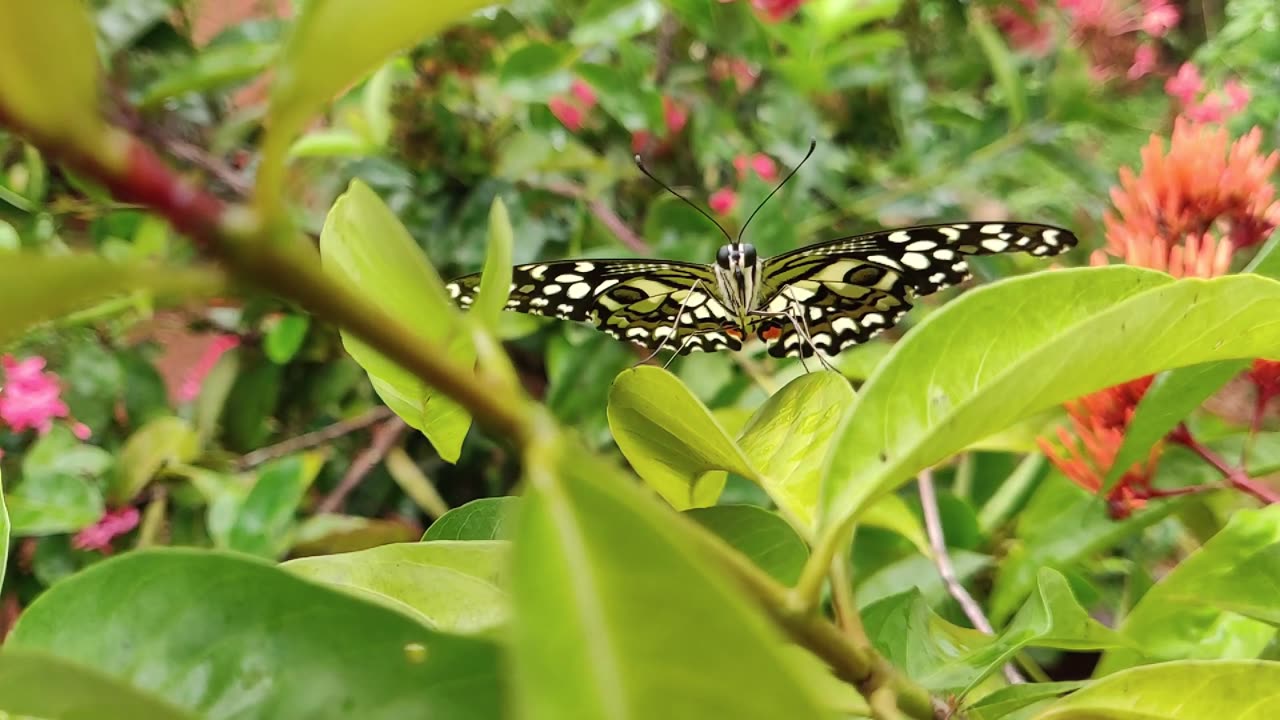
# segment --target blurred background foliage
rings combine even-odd
[[[721,238],[705,219],[635,171],[633,153],[734,231],[816,138],[818,153],[751,225],[750,240],[768,254],[862,230],[947,220],[1015,218],[1070,226],[1086,246],[1061,262],[1081,265],[1104,241],[1103,219],[1120,166],[1135,166],[1150,135],[1166,135],[1179,114],[1241,132],[1256,125],[1269,149],[1279,137],[1280,13],[1273,0],[1182,3],[1151,0],[792,0],[517,0],[479,14],[388,64],[344,95],[294,146],[290,192],[300,224],[316,236],[334,198],[358,177],[389,204],[445,277],[474,271],[483,263],[489,207],[498,196],[511,213],[517,262],[566,257],[659,257],[708,262]],[[343,352],[337,333],[270,299],[226,300],[208,308],[157,312],[139,299],[125,297],[49,325],[8,350],[7,383],[22,375],[43,392],[52,426],[30,427],[0,416],[0,452],[16,543],[1,601],[0,632],[45,587],[110,553],[156,544],[226,547],[275,559],[363,548],[416,537],[446,508],[512,491],[518,468],[498,442],[473,429],[454,465],[382,408],[363,371]],[[109,113],[230,199],[248,192],[271,66],[296,3],[262,1],[96,0],[99,48],[110,75]],[[1114,524],[1093,497],[1065,481],[1036,451],[1034,440],[1050,419],[997,438],[940,473],[942,520],[959,574],[983,587],[1047,558],[1063,568],[1084,605],[1129,607],[1197,523],[1215,523],[1192,512],[1179,526],[1161,522],[1175,507]],[[193,250],[163,222],[118,203],[11,135],[0,135],[0,254],[22,250],[53,254],[89,248],[107,257],[184,260]],[[604,409],[611,381],[641,357],[633,348],[576,325],[506,314],[501,331],[526,386],[594,447],[612,445]],[[801,366],[748,353],[679,358],[672,369],[732,432]],[[948,617],[958,617],[909,534],[867,526],[853,545],[860,604],[917,584]],[[839,366],[857,386],[901,333],[951,295],[928,298],[894,333],[840,357]],[[973,262],[980,282],[1035,268],[1038,261],[1017,255]],[[722,502],[768,503],[755,486],[732,477]],[[1202,468],[1174,451],[1164,466],[1184,483]],[[1267,432],[1251,450],[1280,466],[1280,444]],[[1211,416],[1202,424],[1237,447],[1245,441]],[[1065,522],[1080,550],[1052,546]],[[1127,554],[1088,555],[1123,542]],[[16,363],[43,357],[44,368]]]

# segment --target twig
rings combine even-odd
[[[1243,468],[1232,466],[1223,458],[1212,450],[1198,442],[1192,435],[1184,423],[1168,434],[1168,439],[1184,446],[1198,455],[1221,473],[1228,484],[1244,493],[1251,495],[1264,504],[1280,503],[1280,492],[1249,477]]]
[[[918,474],[917,480],[927,533],[935,564],[949,593],[957,602],[975,628],[988,635],[995,635],[994,629],[980,606],[959,580],[947,551],[931,469],[925,469]],[[1010,684],[1024,684],[1026,680],[1011,663],[1006,663],[1003,669],[1004,675]]]
[[[341,481],[316,507],[315,514],[333,513],[341,509],[346,498],[383,459],[400,438],[408,426],[404,421],[396,416],[374,429],[370,445],[355,456]]]
[[[642,255],[649,255],[651,250],[641,237],[634,232],[606,203],[597,198],[589,197],[585,189],[577,185],[562,181],[549,181],[535,186],[550,192],[568,198],[580,200],[587,203],[588,209],[603,224],[628,248]]]
[[[247,453],[238,460],[237,464],[240,469],[246,469],[274,459],[327,443],[338,438],[369,426],[391,417],[392,411],[385,406],[377,406],[360,415],[337,422],[318,430],[294,437],[266,447]]]
[[[654,74],[654,85],[660,88],[664,85],[672,65],[673,55],[673,42],[680,29],[679,19],[672,12],[665,12],[658,27],[655,45],[655,54],[656,58]]]

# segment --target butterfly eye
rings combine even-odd
[[[757,252],[753,245],[745,244],[742,252],[744,265],[749,266],[755,266],[757,259]]]
[[[730,245],[722,245],[717,254],[717,264],[724,269],[728,269],[730,266],[730,261],[732,253]]]

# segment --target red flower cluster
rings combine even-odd
[[[751,5],[769,22],[780,22],[788,18],[797,11],[805,0],[751,0]],[[718,0],[724,5],[735,0]]]
[[[1182,113],[1189,119],[1197,122],[1210,123],[1222,122],[1242,112],[1247,106],[1251,98],[1250,91],[1236,80],[1229,80],[1225,83],[1221,92],[1215,91],[1204,93],[1205,83],[1195,65],[1189,62],[1183,64],[1175,75],[1166,80],[1165,92],[1180,103]]]
[[[740,183],[747,177],[749,172],[753,172],[762,180],[769,183],[775,182],[778,178],[778,168],[776,162],[770,157],[762,153],[757,153],[751,156],[741,155],[734,158],[733,163]],[[731,187],[723,187],[713,192],[709,199],[708,203],[713,212],[722,215],[727,215],[732,213],[737,203],[737,191]]]
[[[56,374],[44,370],[46,363],[44,357],[32,356],[19,361],[8,354],[0,358],[0,366],[3,370],[3,382],[0,386],[0,421],[15,433],[31,429],[42,435],[50,431],[54,418],[69,418],[69,408],[61,398],[61,382]],[[74,422],[71,428],[76,437],[82,440],[88,439],[91,430],[82,423]]]
[[[1051,15],[1060,10],[1069,19],[1071,39],[1089,55],[1093,75],[1099,80],[1106,80],[1124,73],[1130,79],[1137,79],[1155,70],[1158,64],[1158,51],[1151,39],[1165,36],[1180,20],[1180,10],[1167,0],[1058,0],[1046,9],[1039,0],[1019,0],[1018,5],[998,8],[993,14],[993,20],[1014,47],[1035,55],[1045,55],[1052,47],[1054,32]]]
[[[584,125],[589,113],[596,106],[596,96],[594,91],[590,86],[580,79],[576,79],[572,82],[569,95],[558,95],[551,98],[548,102],[548,106],[554,116],[572,132],[579,132]]]
[[[135,507],[127,506],[114,510],[109,510],[93,525],[78,532],[72,539],[73,546],[82,550],[95,550],[108,555],[113,551],[111,543],[113,539],[130,531],[139,524],[140,514]]]
[[[682,104],[666,95],[662,97],[665,132],[656,139],[651,132],[644,130],[638,130],[632,134],[632,150],[636,153],[662,153],[669,149],[673,140],[683,131],[687,124],[689,116],[688,109]]]
[[[1153,378],[1149,376],[1088,395],[1066,404],[1074,434],[1062,426],[1056,430],[1062,453],[1046,438],[1038,438],[1038,444],[1047,457],[1070,479],[1082,487],[1096,493],[1101,490],[1105,477],[1111,469],[1137,405],[1150,386]],[[1136,463],[1125,471],[1107,494],[1109,512],[1113,518],[1122,518],[1141,508],[1154,494],[1151,483],[1161,449],[1157,444],[1145,461]]]

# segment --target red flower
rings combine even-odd
[[[553,115],[568,129],[573,132],[580,132],[585,120],[585,114],[582,109],[565,97],[555,96],[548,101],[548,105]]]
[[[713,192],[708,201],[709,207],[718,214],[723,215],[727,215],[733,211],[737,201],[737,195],[735,191],[730,188],[722,188]]]
[[[1035,0],[1020,0],[1017,5],[1008,4],[995,8],[992,14],[992,21],[1004,34],[1012,46],[1031,55],[1042,56],[1052,49],[1054,38],[1054,29],[1052,23],[1042,17]]]
[[[1180,13],[1178,9],[1164,0],[1145,0],[1145,10],[1141,23],[1143,30],[1148,34],[1154,37],[1161,37],[1168,33],[1172,28],[1176,27],[1180,19]]]
[[[757,153],[752,157],[751,162],[752,167],[758,176],[763,180],[771,183],[777,180],[778,174],[777,166],[773,159],[766,155],[761,153]]]
[[[805,0],[752,0],[752,5],[759,11],[771,22],[779,22],[786,19],[796,12]]]
[[[82,550],[95,550],[109,555],[112,550],[111,542],[114,538],[130,531],[138,525],[140,517],[138,510],[134,507],[130,506],[116,510],[108,511],[93,525],[78,532],[73,538],[73,546]]]
[[[1110,191],[1116,211],[1105,215],[1108,254],[1128,259],[1145,246],[1154,246],[1161,240],[1167,249],[1191,236],[1201,237],[1221,225],[1234,249],[1251,246],[1265,239],[1280,222],[1280,206],[1270,179],[1280,161],[1280,153],[1273,152],[1265,156],[1260,153],[1261,131],[1256,128],[1232,143],[1225,128],[1199,125],[1184,118],[1177,118],[1167,153],[1162,140],[1154,135],[1141,153],[1142,169],[1138,173],[1127,167],[1120,169],[1120,186]]]
[[[1072,481],[1091,492],[1098,493],[1113,464],[1137,405],[1151,384],[1152,375],[1093,393],[1066,404],[1073,432],[1061,427],[1056,431],[1062,452],[1047,439],[1038,437],[1038,444],[1047,457]],[[1136,463],[1125,471],[1107,494],[1109,511],[1113,518],[1123,518],[1144,506],[1146,500],[1155,495],[1150,483],[1161,449],[1158,444],[1144,461]]]
[[[588,111],[595,107],[597,100],[596,95],[593,89],[581,79],[575,78],[572,83],[570,90],[573,97],[577,99],[581,107],[584,111]]]
[[[669,97],[665,96],[662,99],[665,123],[668,135],[672,136],[677,135],[683,130],[687,123],[688,119],[688,111],[683,105]]]
[[[19,361],[6,354],[0,361],[4,371],[4,383],[0,390],[0,419],[17,433],[32,428],[42,435],[50,430],[54,418],[66,418],[70,409],[60,397],[61,387],[58,377],[52,373],[44,372],[46,361],[43,357],[33,356]]]

